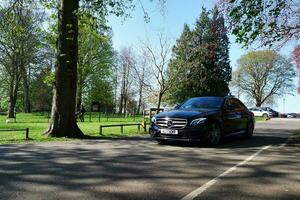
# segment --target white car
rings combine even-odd
[[[255,115],[253,116],[264,117],[268,118],[272,117],[272,112],[265,111],[260,108],[249,108],[249,110]]]

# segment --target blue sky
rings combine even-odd
[[[144,22],[144,15],[142,10],[139,5],[131,14],[131,18],[127,18],[123,23],[120,18],[112,17],[109,20],[109,25],[111,25],[113,30],[113,40],[114,46],[117,50],[125,46],[137,46],[141,40],[148,38],[151,42],[155,43],[158,33],[162,32],[167,35],[173,42],[179,37],[182,31],[184,23],[186,23],[192,27],[199,15],[203,6],[209,9],[213,7],[217,1],[213,0],[167,0],[167,2],[164,17],[161,13],[157,1],[151,2],[148,0],[141,0],[151,19],[149,23]],[[300,112],[300,95],[295,92],[293,96],[285,96],[285,106],[283,104],[283,98],[278,99],[277,105],[273,106],[280,112],[283,112],[284,108],[285,107],[285,112]],[[241,48],[241,46],[235,42],[234,36],[229,36],[231,41],[230,50],[230,58],[233,69],[235,69],[236,60],[242,55],[246,53],[249,50]],[[291,43],[281,49],[281,53],[288,56],[292,50],[292,48],[295,44]],[[297,81],[295,78],[295,85]]]

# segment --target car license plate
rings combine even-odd
[[[161,128],[161,133],[164,134],[170,134],[174,135],[178,134],[178,130],[162,129]]]

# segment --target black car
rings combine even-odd
[[[269,107],[260,107],[261,109],[265,111],[270,112],[272,113],[272,117],[279,117],[279,112],[276,111]]]
[[[255,124],[255,120],[254,116],[241,101],[233,97],[218,97],[210,96],[208,97],[198,97],[190,99],[178,106],[176,106],[174,110],[166,112],[161,112],[153,117],[150,129],[150,135],[160,143],[163,143],[167,141],[207,141],[212,145],[217,145],[220,141],[222,137],[234,134],[242,134],[249,139],[253,134]]]

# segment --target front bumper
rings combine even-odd
[[[204,141],[207,137],[207,132],[208,132],[207,128],[206,123],[193,127],[186,127],[183,129],[175,129],[178,130],[178,134],[174,135],[175,134],[162,134],[161,132],[161,128],[159,128],[156,124],[152,123],[149,130],[149,135],[150,133],[151,137],[157,140],[161,140],[180,141]]]

